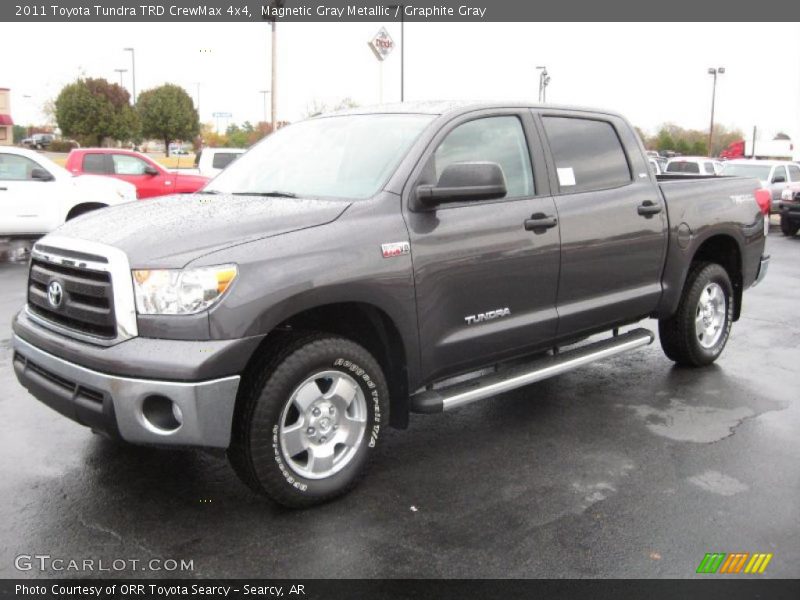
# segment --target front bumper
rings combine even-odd
[[[239,375],[198,382],[167,381],[116,376],[86,368],[49,353],[14,335],[13,340],[13,366],[18,380],[35,397],[58,412],[84,425],[104,431],[132,443],[226,448],[229,444],[235,402],[240,380]],[[178,406],[177,417],[162,419],[165,406]]]
[[[759,269],[755,281],[753,282],[753,286],[759,284],[765,277],[767,273],[769,266],[770,260],[770,256],[762,256],[760,262]]]

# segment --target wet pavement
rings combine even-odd
[[[286,511],[258,497],[240,484],[222,455],[132,447],[113,443],[67,420],[31,398],[13,377],[9,344],[11,315],[24,301],[25,266],[0,264],[0,423],[0,577],[35,576],[37,571],[18,572],[13,565],[19,554],[45,554],[69,560],[192,560],[194,568],[185,577],[691,577],[706,552],[763,552],[775,554],[763,577],[800,577],[800,236],[790,240],[773,231],[767,246],[773,260],[765,283],[745,294],[744,312],[719,363],[703,370],[675,369],[656,344],[442,416],[412,416],[410,430],[388,432],[366,479],[353,493],[331,504],[305,511]],[[176,575],[126,568],[94,575]],[[48,575],[79,575],[49,570]]]

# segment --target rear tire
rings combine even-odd
[[[238,401],[228,456],[235,471],[248,486],[287,507],[300,508],[322,503],[350,491],[361,479],[376,447],[382,426],[388,419],[388,387],[379,364],[363,347],[348,339],[320,333],[293,335],[280,350],[264,356],[251,370]]]
[[[800,223],[794,223],[785,217],[781,215],[780,221],[780,225],[781,231],[784,236],[791,237],[795,236],[800,229]]]
[[[659,332],[661,345],[667,357],[680,365],[698,367],[711,364],[719,357],[728,340],[733,320],[733,288],[727,271],[717,263],[700,262],[693,264],[685,283],[678,309],[673,316],[659,321]]]

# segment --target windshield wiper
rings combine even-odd
[[[235,192],[231,195],[248,195],[255,196],[272,197],[295,198],[299,197],[295,193],[277,190],[262,192]]]

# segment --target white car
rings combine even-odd
[[[43,155],[32,150],[0,146],[0,236],[38,236],[52,231],[68,220],[95,209],[136,200],[136,188],[129,183],[111,178],[87,175],[75,176]]]
[[[700,175],[712,176],[721,174],[723,166],[721,162],[711,158],[705,157],[699,157],[683,156],[673,158],[669,160],[664,171],[666,174],[675,175],[687,175],[685,176]]]
[[[656,159],[649,156],[648,161],[651,170],[654,175],[661,175],[662,173],[660,165]]]
[[[239,156],[245,152],[245,149],[239,148],[205,148],[197,152],[195,159],[195,167],[200,175],[208,177],[214,177],[219,173]]]
[[[736,159],[725,162],[722,175],[751,177],[759,179],[763,188],[770,191],[772,199],[771,212],[777,212],[779,203],[783,199],[791,199],[800,189],[800,166],[790,161],[784,161],[749,159]]]

